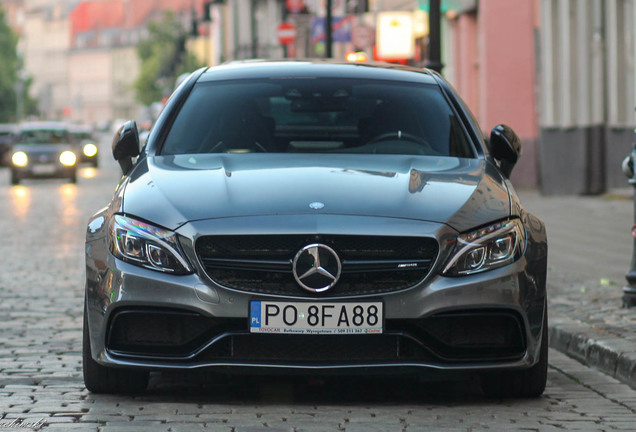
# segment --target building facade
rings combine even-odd
[[[523,140],[523,156],[513,173],[513,184],[522,188],[538,187],[544,194],[596,194],[627,185],[619,166],[634,144],[636,92],[636,0],[442,0],[442,73],[458,90],[478,118],[486,134],[498,123],[509,124]],[[21,39],[18,47],[28,73],[33,79],[30,95],[38,99],[43,117],[90,122],[138,116],[139,110],[132,87],[140,68],[135,49],[147,23],[165,8],[179,12],[187,21],[194,10],[196,17],[205,22],[203,34],[189,45],[208,66],[235,59],[325,56],[324,27],[316,20],[325,16],[324,0],[287,1],[283,0],[0,0]],[[365,2],[334,0],[332,13],[338,29],[331,56],[342,59],[349,50],[363,48],[373,57],[378,14],[389,11],[412,12],[416,23],[429,5],[429,0],[369,0]],[[413,33],[415,53],[407,62],[418,67],[426,64],[427,37],[419,30]],[[292,22],[296,28],[293,42],[281,44],[277,28],[281,22]]]
[[[539,25],[539,2],[534,0],[513,1],[503,0],[457,2],[446,11],[443,42],[446,46],[443,51],[445,67],[444,74],[454,85],[478,119],[487,136],[493,127],[501,123],[510,125],[520,137],[523,144],[523,155],[513,172],[512,181],[518,187],[535,187],[538,182],[537,150],[539,134],[537,89],[538,81],[536,37]]]
[[[254,58],[280,58],[284,56],[284,48],[278,41],[276,34],[276,27],[285,19],[285,12],[284,3],[279,0],[227,0],[223,1],[206,3],[211,19],[210,34],[211,48],[210,65],[216,65],[227,61]]]
[[[33,79],[30,91],[30,96],[38,101],[38,109],[42,117],[52,119],[63,118],[68,115],[70,107],[69,86],[68,75],[70,44],[70,29],[69,14],[73,6],[72,2],[48,2],[38,1],[32,2],[27,0],[24,4],[23,18],[19,49],[24,61],[24,67],[27,74]]]
[[[2,7],[6,9],[10,25],[19,36],[18,51],[24,62],[25,74],[33,79],[29,95],[38,100],[40,118],[95,124],[118,119],[139,118],[144,109],[136,102],[133,85],[139,73],[140,63],[136,51],[137,42],[144,36],[148,21],[159,19],[164,10],[174,11],[186,26],[191,22],[193,15],[201,17],[205,0],[0,0]]]
[[[539,158],[541,188],[545,193],[566,194],[598,194],[612,188],[624,187],[628,184],[621,170],[621,160],[630,153],[634,139],[636,92],[635,46],[636,2],[632,0],[542,0],[540,49],[541,55],[541,97],[540,112],[541,134]]]
[[[146,36],[146,26],[150,21],[161,20],[163,11],[172,11],[185,26],[191,24],[192,16],[201,17],[203,12],[203,0],[83,0],[76,5],[70,15],[71,29],[71,45],[69,55],[69,89],[73,106],[71,117],[73,121],[91,124],[96,124],[106,121],[117,121],[133,118],[147,121],[146,109],[136,102],[134,84],[140,72],[141,63],[137,53],[137,43]]]

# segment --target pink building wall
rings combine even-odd
[[[535,85],[536,81],[535,31],[538,19],[538,0],[511,1],[507,0],[488,0],[479,2],[479,10],[475,13],[462,14],[453,22],[454,40],[455,86],[478,118],[486,135],[494,125],[502,123],[510,125],[524,142],[523,155],[512,175],[513,184],[519,187],[535,187],[537,183],[536,162],[536,145],[539,134]]]
[[[475,115],[479,118],[479,70],[477,33],[477,22],[475,14],[461,14],[455,22],[454,55],[455,69],[456,73],[455,86]]]

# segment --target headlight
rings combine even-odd
[[[84,145],[83,150],[84,155],[88,157],[92,157],[96,155],[98,150],[97,149],[96,145],[91,143],[87,143],[89,144]]]
[[[28,163],[28,158],[27,154],[21,151],[17,151],[19,152],[15,152],[12,156],[12,161],[13,165],[20,167],[25,167]]]
[[[71,151],[68,151],[68,150],[61,153],[59,159],[60,163],[65,166],[71,166],[75,165],[77,158],[75,154]]]
[[[134,219],[119,215],[115,215],[110,221],[108,237],[109,248],[113,255],[126,262],[159,271],[175,274],[185,274],[193,272],[187,260],[181,254],[175,233]]]
[[[444,275],[453,276],[471,274],[493,269],[509,264],[515,261],[522,255],[526,245],[525,230],[519,218],[500,222],[468,233],[461,234],[458,238],[455,249],[443,271]]]

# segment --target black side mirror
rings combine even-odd
[[[491,132],[490,139],[490,148],[492,155],[499,164],[500,169],[505,176],[509,178],[513,168],[522,154],[522,150],[521,141],[514,131],[507,125],[500,124],[494,127]]]
[[[129,120],[120,127],[113,138],[112,149],[114,159],[118,161],[124,175],[126,175],[133,169],[133,158],[139,156],[139,135],[136,123],[134,120]]]
[[[635,171],[634,170],[634,161],[632,155],[629,155],[623,160],[622,165],[622,171],[626,177],[630,180],[634,178]]]

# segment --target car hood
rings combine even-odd
[[[45,154],[53,154],[60,153],[66,150],[73,150],[73,145],[69,143],[62,143],[40,144],[22,144],[18,143],[13,146],[13,151],[22,151],[30,155]]]
[[[460,232],[510,215],[510,199],[508,190],[493,166],[483,159],[466,159],[446,157],[418,157],[398,155],[367,155],[229,154],[214,155],[150,156],[139,162],[126,185],[121,210],[130,215],[140,217],[170,229],[175,229],[190,221],[220,218],[271,215],[324,214],[399,218],[446,223]]]

